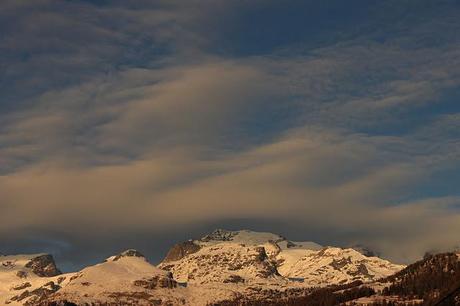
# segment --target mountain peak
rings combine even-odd
[[[257,245],[266,243],[271,241],[276,242],[285,241],[286,239],[280,235],[267,232],[262,232],[247,230],[241,230],[233,231],[222,229],[215,229],[212,233],[205,236],[199,239],[199,243],[212,244],[224,242],[231,242],[244,244],[251,245]]]
[[[106,261],[117,261],[125,257],[137,257],[141,258],[146,259],[144,255],[138,251],[134,249],[128,249],[122,252],[117,255],[112,256],[106,259]]]

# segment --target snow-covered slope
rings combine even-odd
[[[340,284],[349,283],[357,280],[365,282],[369,282],[391,275],[404,268],[404,266],[393,264],[386,260],[376,257],[368,257],[355,250],[350,248],[346,249],[332,247],[328,247],[317,251],[313,251],[287,250],[282,252],[276,257],[279,261],[278,271],[285,277],[292,278],[303,279],[304,283],[310,286],[324,286],[334,284]]]
[[[45,254],[32,254],[26,255],[0,256],[0,305],[8,304],[13,305],[21,305],[27,302],[31,303],[40,296],[54,290],[56,284],[61,283],[63,279],[53,260],[52,256]],[[39,287],[43,289],[38,290]]]
[[[305,287],[322,286],[347,283],[357,280],[368,282],[390,275],[405,267],[401,265],[396,265],[377,257],[368,257],[351,248],[345,249],[330,247],[324,247],[313,242],[293,242],[279,235],[264,232],[216,230],[212,233],[198,240],[189,241],[184,245],[179,244],[174,247],[182,250],[174,254],[170,253],[158,267],[172,271],[175,278],[178,282],[211,283],[231,282],[227,279],[232,278],[234,282],[248,283],[274,281],[281,282],[292,281],[301,282]]]
[[[203,247],[198,251],[185,257],[178,261],[161,263],[158,267],[171,271],[177,281],[179,282],[195,284],[216,283],[243,283],[266,282],[268,281],[275,282],[283,279],[278,275],[275,264],[269,260],[264,247],[247,245],[231,242],[227,242]]]
[[[181,304],[184,297],[177,291],[169,290],[176,288],[177,284],[172,278],[171,274],[152,265],[138,252],[133,250],[129,250],[119,255],[108,258],[105,262],[92,266],[86,268],[72,275],[67,284],[54,294],[47,298],[46,302],[55,301],[67,301],[79,304],[116,303],[126,303],[130,302],[139,305],[152,305],[153,302],[162,303]]]
[[[240,290],[235,283],[234,286],[206,285],[183,287],[173,280],[170,272],[158,268],[150,264],[137,250],[128,250],[117,255],[109,257],[102,263],[93,266],[89,266],[78,272],[51,276],[50,263],[43,260],[43,254],[31,255],[0,256],[0,305],[20,305],[33,306],[66,305],[70,303],[78,305],[174,305],[197,306],[237,298],[244,289]],[[41,258],[42,267],[43,271],[39,271],[36,258]],[[49,276],[38,276],[34,271],[42,275],[44,270]]]
[[[203,237],[203,238],[194,241],[197,245],[206,246],[218,244],[225,242],[229,242],[242,244],[256,246],[265,244],[269,242],[275,243],[277,245],[282,249],[295,248],[299,248],[317,250],[322,248],[322,246],[316,243],[308,241],[309,242],[297,242],[291,241],[280,235],[266,232],[259,232],[247,230],[231,231],[221,229],[217,229],[210,234]]]

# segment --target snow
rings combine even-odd
[[[290,241],[279,235],[265,232],[216,230],[211,234],[195,241],[201,247],[197,252],[189,254],[179,260],[162,263],[156,267],[152,265],[135,250],[129,250],[118,255],[109,257],[105,262],[85,268],[79,272],[64,274],[53,277],[40,277],[24,266],[32,259],[43,254],[4,256],[0,256],[0,305],[27,290],[32,291],[52,281],[62,287],[48,299],[55,302],[64,299],[80,304],[85,303],[102,303],[124,301],[135,301],[136,305],[151,305],[153,300],[160,300],[166,303],[189,305],[205,305],[210,302],[232,299],[242,295],[262,298],[263,290],[272,290],[280,292],[295,288],[301,289],[345,283],[358,280],[371,284],[380,278],[391,275],[405,267],[376,257],[367,257],[355,250],[332,247],[324,247],[313,242],[300,242]],[[20,305],[37,297],[29,297],[19,302],[12,302],[8,305]],[[149,286],[158,279],[165,281],[167,285]],[[29,281],[29,287],[16,290],[12,289]],[[16,274],[20,271],[27,272],[27,278],[21,278]],[[174,280],[180,283],[187,283],[186,287],[175,284]],[[150,285],[144,287],[145,282]]]
[[[235,243],[232,241],[208,246],[201,249],[197,252],[189,255],[178,261],[165,263],[158,266],[161,268],[169,268],[178,282],[196,283],[200,284],[211,283],[223,283],[235,276],[241,277],[245,283],[262,282],[268,282],[269,280],[279,278],[270,269],[276,270],[274,265],[267,260],[261,259],[265,250],[260,247],[254,246],[248,246],[244,244]]]
[[[353,249],[344,249],[332,247],[328,247],[317,251],[307,250],[303,251],[299,249],[295,250],[287,250],[280,253],[279,258],[285,260],[278,269],[281,275],[290,278],[303,278],[305,283],[312,286],[324,286],[332,284],[340,284],[360,280],[364,282],[368,282],[391,275],[404,268],[404,266],[393,264],[386,260],[376,257],[367,257]]]
[[[197,244],[204,245],[211,245],[220,243],[224,241],[230,241],[234,243],[238,243],[250,245],[258,245],[263,244],[269,241],[281,241],[286,239],[279,235],[274,234],[266,232],[256,232],[248,230],[230,231],[220,229],[215,231],[209,235],[204,237],[201,239],[196,241]]]
[[[40,277],[33,273],[31,269],[25,267],[26,264],[34,258],[38,257],[46,254],[28,254],[26,255],[18,255],[0,256],[0,303],[6,303],[6,301],[15,296],[20,294],[26,290],[30,291],[34,289],[42,286],[51,281],[57,282],[57,279],[62,276],[50,277]],[[29,283],[31,286],[20,290],[15,290],[14,288],[25,283]],[[16,274],[21,271],[27,273],[27,277],[21,278]],[[13,301],[8,305],[21,305],[23,304]]]
[[[70,300],[77,297],[80,299],[84,296],[86,302],[97,302],[100,297],[110,293],[125,292],[133,292],[140,291],[139,287],[134,285],[134,281],[151,278],[157,276],[168,278],[168,272],[161,270],[150,264],[143,257],[123,257],[116,261],[109,261],[85,268],[74,275],[74,279],[72,280],[58,292],[59,296],[67,298]]]
[[[238,275],[247,283],[262,282],[269,283],[274,279],[281,285],[290,280],[303,280],[302,285],[308,287],[341,284],[358,280],[365,282],[371,282],[377,279],[388,276],[405,267],[401,265],[397,265],[377,257],[367,257],[352,248],[323,247],[313,242],[293,242],[279,235],[263,232],[218,230],[195,242],[202,246],[199,251],[174,262],[165,262],[158,266],[172,271],[174,276],[179,282],[200,283],[221,283],[231,275]],[[263,247],[268,258],[267,262],[276,263],[276,268],[281,277],[264,278],[259,276],[265,267],[257,267],[257,261],[252,257],[256,247]],[[239,262],[251,262],[250,266],[237,269],[229,269],[229,265]]]

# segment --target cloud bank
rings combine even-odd
[[[271,17],[286,18],[273,1],[235,4],[224,1],[197,1],[186,5],[174,1],[140,2],[136,7],[118,3],[40,1],[29,4],[5,1],[0,18],[8,31],[0,41],[2,75],[0,85],[4,94],[0,99],[0,236],[13,245],[22,239],[41,240],[37,247],[48,246],[69,260],[72,246],[92,246],[97,254],[97,242],[126,234],[174,237],[177,230],[199,234],[220,222],[236,228],[253,219],[253,229],[271,230],[257,222],[279,223],[284,235],[333,244],[364,243],[400,263],[415,259],[428,250],[449,248],[459,244],[457,234],[460,229],[458,171],[460,164],[459,105],[460,63],[458,53],[460,40],[451,34],[459,27],[457,6],[448,1],[433,11],[422,8],[399,24],[391,23],[375,3],[359,8],[371,15],[366,19],[337,20],[337,25],[316,28],[331,39],[317,39],[288,22],[279,30],[285,33],[295,33],[292,40],[280,41],[275,36],[256,36],[252,50],[245,35],[256,30],[248,20],[256,14],[258,26],[268,25]],[[323,15],[328,7],[310,4],[309,9]],[[391,2],[384,12],[405,6]],[[348,25],[342,37],[334,27]],[[156,243],[146,238],[138,243],[142,246]],[[414,17],[425,15],[424,24]],[[362,25],[358,32],[353,25]]]

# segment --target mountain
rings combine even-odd
[[[177,283],[172,277],[171,273],[160,269],[148,263],[144,256],[137,251],[133,250],[129,250],[109,258],[105,262],[85,268],[78,272],[64,277],[68,278],[68,281],[56,292],[52,294],[42,301],[42,305],[47,305],[52,302],[61,303],[65,301],[69,303],[91,305],[107,303],[117,303],[123,305],[131,303],[135,301],[136,305],[152,305],[152,303],[181,304],[185,298],[181,292],[173,289],[177,288]]]
[[[50,255],[42,254],[30,255],[0,256],[0,304],[11,305],[187,305],[249,305],[262,302],[272,305],[282,305],[288,301],[295,303],[303,298],[335,294],[333,290],[352,290],[346,297],[355,299],[375,294],[378,279],[387,278],[405,267],[377,257],[367,256],[352,248],[325,247],[313,242],[295,242],[276,234],[246,230],[236,231],[216,230],[201,238],[180,243],[173,246],[159,265],[154,266],[137,250],[128,250],[110,257],[103,262],[72,273],[61,274]]]
[[[188,241],[174,246],[159,267],[171,271],[177,280],[181,282],[194,282],[203,283],[229,281],[228,278],[243,283],[248,283],[264,281],[295,281],[303,283],[303,287],[324,286],[359,281],[368,282],[391,275],[405,267],[376,257],[368,257],[351,248],[345,249],[334,247],[324,247],[313,242],[294,242],[276,234],[248,231],[233,231],[217,230],[201,239]]]
[[[390,306],[403,305],[460,306],[460,253],[451,252],[427,256],[423,259],[412,264],[391,276],[369,283],[355,282],[343,285],[335,285],[314,289],[302,296],[292,296],[282,297],[274,300],[239,298],[232,300],[222,301],[212,305],[227,306],[236,306],[240,305],[251,306],[271,306],[275,305],[290,306],[303,306],[307,305],[324,306],[345,305]]]

